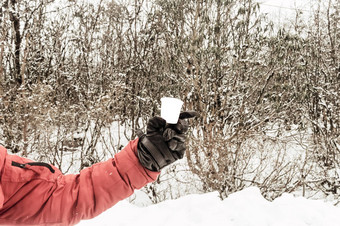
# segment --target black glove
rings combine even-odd
[[[177,124],[167,124],[163,118],[159,117],[154,117],[149,120],[147,126],[147,133],[140,135],[137,151],[138,157],[141,164],[146,168],[152,171],[160,171],[161,169],[179,159],[183,158],[186,148],[185,142],[186,138],[186,132],[188,131],[189,125],[186,119],[198,116],[197,112],[191,111],[181,112]]]

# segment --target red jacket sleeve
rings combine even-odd
[[[12,172],[7,169],[7,167],[13,167],[13,162],[21,161],[18,157],[7,155],[4,168],[1,179],[1,186],[4,196],[4,201],[3,206],[0,210],[0,224],[27,224],[70,225],[78,223],[80,220],[92,218],[111,207],[119,201],[129,197],[134,191],[155,180],[160,173],[149,171],[140,164],[136,155],[138,139],[130,142],[127,146],[112,159],[94,165],[81,171],[78,175],[62,175],[59,170],[52,174],[48,168],[41,169],[36,166],[29,165],[24,169],[17,167],[11,168]],[[21,178],[28,175],[29,181],[23,182],[28,178]],[[22,160],[24,163],[28,160]]]

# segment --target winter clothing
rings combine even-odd
[[[167,124],[165,120],[159,117],[155,117],[149,120],[147,126],[147,133],[141,135],[138,145],[138,157],[142,165],[146,168],[152,171],[160,171],[161,169],[179,159],[183,158],[186,149],[185,142],[186,137],[185,133],[187,132],[188,128],[188,123],[186,119],[194,117],[198,115],[195,111],[189,111],[180,113],[178,124]]]
[[[139,189],[148,183],[154,181],[160,173],[152,172],[143,167],[140,163],[137,157],[137,150],[138,138],[128,144],[121,152],[117,153],[113,159],[98,163],[88,168],[84,169],[77,175],[64,175],[56,168],[47,164],[33,163],[29,160],[15,155],[11,155],[7,153],[6,149],[0,146],[0,224],[11,225],[70,225],[78,223],[81,219],[91,219],[112,206],[119,201],[124,199],[132,194],[135,189]]]

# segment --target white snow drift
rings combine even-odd
[[[311,200],[301,197],[295,197],[290,194],[285,194],[271,202],[263,198],[258,188],[254,187],[250,187],[234,194],[222,201],[218,197],[218,193],[214,192],[200,195],[190,195],[174,200],[169,200],[155,205],[151,205],[147,207],[138,207],[126,201],[121,202],[97,217],[93,219],[80,222],[78,226],[95,225],[107,225],[128,226],[132,225],[145,226],[208,226],[280,226],[336,226],[340,225],[340,207],[338,207],[320,200]]]

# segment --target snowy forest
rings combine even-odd
[[[217,191],[221,199],[250,186],[257,186],[266,199],[273,200],[285,192],[297,194],[309,198],[332,198],[338,205],[340,197],[340,2],[335,0],[315,1],[311,14],[306,21],[301,11],[296,10],[295,18],[280,25],[275,24],[264,14],[260,12],[261,4],[252,0],[128,0],[124,1],[28,0],[0,0],[0,143],[12,153],[50,163],[60,168],[63,173],[76,173],[83,168],[112,157],[127,144],[129,140],[135,139],[137,129],[145,129],[148,118],[160,114],[160,99],[164,96],[176,97],[184,101],[183,110],[196,110],[201,115],[191,122],[185,159],[165,169],[157,181],[143,188],[152,203],[156,203],[188,194]]]

